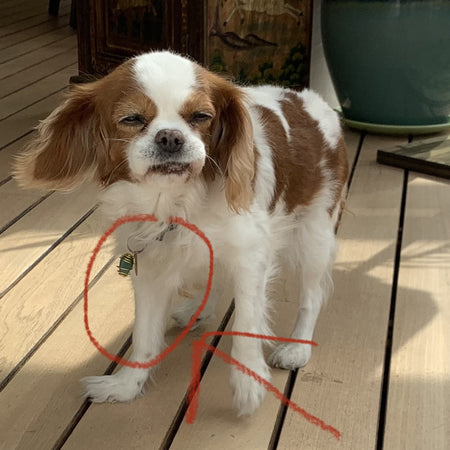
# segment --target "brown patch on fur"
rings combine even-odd
[[[275,177],[275,185],[274,194],[269,208],[272,212],[281,195],[288,189],[289,181],[291,177],[291,164],[289,156],[289,145],[285,131],[279,119],[275,113],[269,109],[261,106],[254,108],[258,111],[264,130],[266,139],[272,151],[272,155]]]
[[[346,145],[343,137],[341,137],[335,149],[329,149],[326,154],[326,166],[333,174],[335,182],[335,188],[334,203],[328,211],[331,216],[333,212],[340,203],[341,211],[344,206],[343,192],[347,183],[349,174],[349,168]]]
[[[291,212],[299,205],[308,206],[323,187],[324,177],[320,164],[322,160],[336,182],[336,198],[340,198],[347,176],[345,149],[345,145],[341,141],[338,149],[329,149],[321,133],[317,123],[305,110],[301,99],[295,93],[286,93],[286,99],[281,102],[282,111],[290,127],[290,141],[288,138],[280,120],[274,112],[261,106],[257,107],[264,127],[266,138],[271,148],[276,182],[270,208],[271,212],[280,198],[283,197],[286,205],[287,212]]]
[[[304,110],[303,101],[294,93],[286,93],[286,99],[281,102],[283,113],[290,127],[290,144],[286,152],[273,147],[275,172],[277,181],[274,202],[279,198],[281,188],[285,198],[287,210],[291,211],[297,206],[310,204],[323,186],[324,178],[320,164],[323,159],[325,168],[329,172],[334,183],[335,195],[335,204],[330,210],[330,215],[341,198],[343,189],[347,180],[348,168],[345,143],[341,137],[336,149],[329,148],[315,120]],[[272,113],[271,121],[275,120],[280,128],[283,128],[278,118]]]
[[[102,185],[106,186],[123,179],[129,180],[131,179],[126,158],[126,148],[127,143],[138,137],[141,133],[145,131],[145,126],[141,127],[127,126],[120,123],[121,119],[127,116],[136,115],[142,115],[148,125],[154,119],[157,114],[157,108],[153,101],[145,95],[143,95],[141,90],[136,84],[133,79],[130,83],[123,91],[120,99],[113,104],[112,136],[109,140],[109,154],[110,164],[105,166],[105,170],[100,173],[100,178]]]
[[[131,179],[126,159],[125,150],[126,143],[119,139],[128,139],[132,137],[117,128],[117,122],[110,119],[115,116],[115,107],[123,98],[138,97],[139,89],[132,75],[130,64],[128,61],[103,79],[84,85],[73,86],[66,92],[63,104],[50,114],[37,128],[37,134],[28,146],[26,152],[18,158],[15,167],[15,176],[21,185],[63,190],[75,188],[92,175],[101,184],[106,185],[121,179]]]
[[[308,205],[323,186],[323,177],[320,165],[324,150],[323,138],[316,124],[303,108],[303,102],[294,94],[287,94],[289,99],[282,102],[282,110],[290,128],[290,139],[289,143],[281,122],[275,113],[268,109],[259,107],[268,141],[272,149],[273,161],[276,181],[274,195],[270,207],[271,211],[282,194],[288,212],[292,212],[294,208],[300,205]]]
[[[230,208],[237,212],[241,210],[248,210],[254,196],[255,154],[253,143],[253,132],[250,118],[244,103],[244,95],[236,86],[224,79],[198,66],[197,77],[202,91],[210,98],[215,110],[215,115],[208,133],[206,131],[203,136],[208,155],[214,162],[207,160],[203,171],[206,180],[213,180],[219,170],[225,178],[225,193]]]
[[[210,97],[203,87],[193,92],[193,93],[184,103],[180,112],[181,117],[188,123],[193,130],[200,134],[202,140],[205,144],[207,155],[211,144],[211,127],[213,120],[216,115],[216,110]],[[211,114],[212,119],[199,122],[196,122],[192,120],[194,114],[199,112]],[[209,171],[211,168],[211,162],[210,160],[206,162],[204,170],[212,175]]]
[[[215,114],[215,108],[213,104],[209,95],[202,89],[201,89],[194,92],[186,101],[182,107],[180,114],[187,123],[190,123],[191,121],[192,114],[196,112],[204,112],[209,113],[214,116]]]

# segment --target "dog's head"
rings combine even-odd
[[[137,183],[154,179],[164,183],[188,183],[200,178],[210,181],[217,176],[223,176],[228,203],[233,210],[247,209],[253,196],[254,160],[252,129],[242,92],[233,84],[206,70],[190,60],[169,52],[154,52],[139,56],[126,62],[104,78],[89,84],[73,86],[68,91],[64,102],[37,127],[37,134],[24,154],[17,159],[15,174],[22,186],[34,186],[49,189],[72,189],[91,177],[104,187],[121,180]]]

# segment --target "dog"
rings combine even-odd
[[[100,199],[103,211],[112,220],[124,215],[153,214],[162,222],[137,224],[117,233],[118,246],[138,253],[139,273],[132,276],[135,295],[135,319],[131,360],[144,362],[160,353],[164,347],[165,324],[172,298],[186,281],[207,271],[208,253],[200,239],[182,227],[167,226],[164,222],[178,215],[199,227],[211,241],[216,261],[227,275],[235,301],[235,318],[232,330],[267,335],[270,331],[268,283],[278,274],[281,260],[298,282],[296,296],[299,302],[298,317],[290,336],[295,339],[311,340],[319,312],[331,289],[331,270],[336,251],[335,227],[344,201],[348,171],[346,149],[338,116],[316,93],[306,89],[300,92],[275,86],[240,87],[189,59],[169,51],[155,51],[129,59],[101,80],[70,87],[62,104],[39,124],[36,135],[27,149],[16,161],[15,176],[22,186],[61,190],[73,189],[92,179],[101,187]],[[129,401],[141,395],[151,370],[123,367],[116,374],[83,379],[87,396],[94,402]],[[234,404],[240,414],[251,414],[262,402],[266,389],[252,378],[232,367],[230,380]],[[263,343],[259,340],[234,335],[231,356],[268,381],[271,371],[263,355]],[[285,343],[274,348],[269,362],[275,367],[294,369],[304,366],[310,358],[311,346],[303,344]],[[175,317],[182,326],[187,324],[199,305],[199,301],[191,298],[177,311]],[[202,314],[202,320],[212,313],[214,306],[212,299]]]

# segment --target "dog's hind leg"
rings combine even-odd
[[[303,217],[294,233],[293,238],[296,243],[291,252],[291,262],[295,270],[299,271],[299,308],[296,323],[290,337],[294,339],[312,340],[317,319],[323,303],[327,300],[332,287],[331,273],[336,251],[336,242],[333,222],[327,212],[320,213],[316,211],[314,215]],[[307,344],[286,343],[278,346],[271,355],[270,362],[273,366],[288,369],[294,369],[304,366],[311,357],[311,345]]]

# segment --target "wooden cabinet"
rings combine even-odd
[[[180,53],[189,55],[212,70],[232,75],[238,82],[255,84],[262,83],[273,83],[296,88],[308,85],[310,58],[312,0],[166,0],[78,0],[78,33],[80,74],[106,74],[128,57],[153,49],[172,49]]]
[[[131,56],[153,49],[165,49],[170,48],[182,53],[189,53],[196,59],[203,61],[203,55],[199,52],[201,40],[202,30],[195,26],[192,22],[195,17],[201,17],[203,13],[204,0],[194,0],[188,1],[170,0],[78,0],[77,10],[79,61],[79,74],[106,74],[123,61]]]

